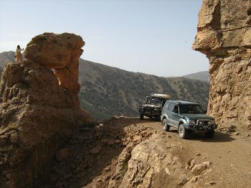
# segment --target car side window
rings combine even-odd
[[[175,105],[173,109],[174,114],[175,113],[178,113],[178,105]]]
[[[168,103],[165,103],[163,109],[167,110],[168,108]]]
[[[168,111],[172,111],[174,106],[174,104],[170,103],[168,106]]]

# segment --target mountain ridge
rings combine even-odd
[[[207,107],[209,85],[205,81],[193,80],[182,77],[159,77],[159,76],[142,73],[137,72],[137,73],[128,71],[118,68],[105,65],[87,60],[80,59],[79,68],[79,82],[81,86],[79,97],[81,106],[92,114],[95,120],[101,120],[109,118],[115,115],[133,116],[137,116],[138,105],[143,102],[146,96],[152,93],[169,93],[173,99],[178,99],[189,100],[201,103],[205,109]],[[0,70],[7,62],[13,62],[15,53],[10,51],[6,52],[0,53]]]
[[[201,72],[197,72],[185,75],[183,77],[191,79],[199,80],[209,82],[209,72],[207,71],[199,71]]]

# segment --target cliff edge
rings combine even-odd
[[[243,129],[251,128],[251,47],[251,1],[247,0],[204,0],[199,15],[198,30],[193,47],[194,49],[206,54],[210,62],[210,67],[209,71],[210,75],[210,87],[209,96],[208,113],[216,118],[217,123],[221,126],[229,126],[233,125]]]

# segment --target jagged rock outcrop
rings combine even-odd
[[[80,86],[78,82],[79,58],[83,51],[81,48],[85,43],[80,36],[74,34],[66,33],[61,34],[47,33],[42,34],[35,37],[28,43],[24,53],[24,57],[28,60],[41,64],[48,68],[53,69],[58,81],[61,86],[68,89],[77,94],[79,92]]]
[[[162,135],[154,135],[147,140],[137,145],[132,151],[130,155],[127,166],[127,170],[119,187],[121,188],[132,187],[174,187],[178,185],[187,173],[183,167],[182,169],[182,164],[177,156],[177,154],[182,152],[182,146],[178,144],[169,144],[164,142],[164,134]],[[179,175],[175,174],[181,174]]]
[[[0,187],[9,187],[13,188],[20,187],[35,187],[43,181],[43,177],[46,178],[48,168],[55,155],[57,149],[72,136],[73,132],[78,130],[79,126],[84,125],[90,121],[90,117],[87,113],[80,109],[79,105],[76,101],[76,93],[71,90],[59,86],[58,81],[53,72],[41,63],[25,59],[23,64],[12,63],[5,66],[2,75],[0,85],[0,176]],[[42,61],[52,62],[49,58]],[[37,55],[37,60],[40,61],[39,55]],[[56,50],[50,49],[55,52]]]
[[[245,128],[251,128],[251,47],[251,0],[204,0],[199,15],[198,30],[193,47],[194,49],[206,54],[210,62],[210,67],[209,71],[210,75],[210,86],[208,112],[216,118],[217,123],[223,126],[234,125]]]

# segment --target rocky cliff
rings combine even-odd
[[[199,15],[198,30],[193,47],[194,49],[206,54],[210,62],[210,67],[209,71],[210,75],[210,91],[209,98],[208,113],[216,118],[217,123],[223,126],[235,125],[242,128],[251,128],[251,47],[251,0],[204,0]]]
[[[57,80],[62,80],[51,69],[57,69],[49,63],[61,64],[61,59],[55,59],[61,53],[61,49],[54,46],[53,53],[47,53],[47,51],[39,50],[31,54],[29,52],[31,45],[39,48],[36,49],[51,49],[46,42],[52,38],[61,45],[68,44],[66,41],[70,41],[68,46],[64,47],[64,55],[70,57],[67,62],[67,65],[77,63],[76,60],[80,57],[81,45],[76,45],[79,53],[71,53],[77,50],[73,44],[83,43],[82,39],[78,36],[70,34],[63,34],[63,36],[71,36],[71,38],[62,38],[62,35],[48,34],[41,35],[32,40],[29,44],[27,48],[26,58],[23,64],[12,63],[5,66],[2,75],[0,85],[0,180],[0,187],[36,187],[43,181],[43,177],[46,179],[48,167],[53,159],[56,151],[63,143],[67,141],[78,127],[87,123],[90,119],[87,113],[80,109],[77,99],[76,90],[71,87],[62,87]],[[74,80],[69,84],[76,85],[78,81]],[[43,40],[35,41],[42,36]],[[72,38],[78,39],[75,42]],[[74,69],[75,72],[79,70]],[[43,43],[41,48],[41,42]]]

